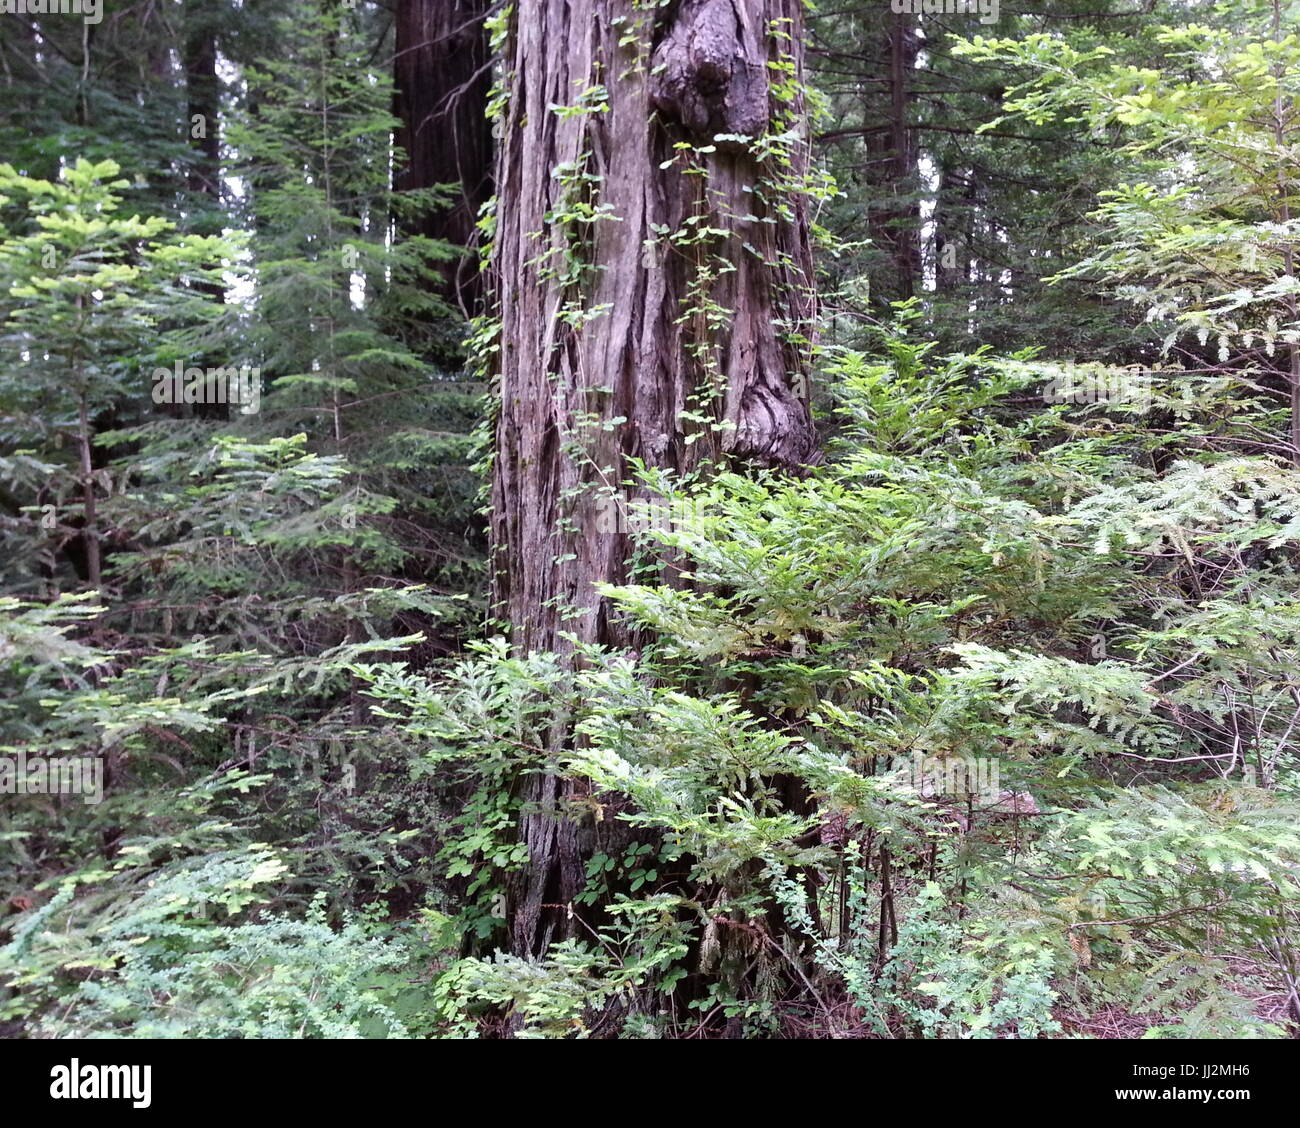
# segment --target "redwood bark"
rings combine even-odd
[[[499,401],[492,489],[493,597],[517,650],[568,650],[562,631],[586,642],[622,647],[634,639],[593,586],[626,581],[630,539],[619,515],[638,492],[626,485],[632,459],[680,472],[739,464],[799,470],[816,457],[806,380],[814,314],[808,219],[803,195],[772,181],[779,161],[756,159],[755,147],[735,138],[795,131],[785,175],[798,177],[807,167],[801,97],[773,84],[803,77],[801,0],[681,0],[660,9],[626,0],[519,0],[511,17],[504,58],[508,98],[502,119],[493,282],[500,320]],[[513,947],[535,953],[568,931],[566,907],[582,887],[580,828],[564,814],[564,785],[551,776],[531,781],[521,828],[531,865],[511,907]],[[705,226],[719,233],[689,245],[682,237]]]
[[[406,158],[394,179],[396,189],[405,190],[453,184],[458,192],[450,207],[431,211],[413,225],[411,232],[471,249],[446,267],[441,292],[468,315],[477,311],[480,294],[476,227],[481,207],[491,195],[492,138],[486,112],[492,77],[484,21],[491,5],[489,0],[398,0],[395,27],[396,54],[394,63],[395,115],[402,121],[396,139]]]

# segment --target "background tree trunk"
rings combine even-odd
[[[192,228],[198,234],[215,235],[221,232],[225,217],[221,209],[220,119],[220,88],[217,72],[217,40],[215,14],[196,0],[188,0],[185,9],[185,29],[182,61],[185,75],[187,105],[186,132],[193,155],[186,178],[187,187],[194,195]],[[221,403],[198,403],[192,407],[195,418],[224,421],[229,418],[228,405]],[[197,287],[217,305],[224,304],[224,288],[218,282],[201,282]],[[195,363],[224,365],[226,360],[217,356],[195,357]],[[183,405],[168,405],[169,412],[182,417],[187,413]]]
[[[888,76],[888,118],[885,129],[867,134],[869,182],[876,188],[870,206],[870,230],[873,243],[890,256],[890,287],[880,296],[897,301],[915,296],[922,281],[918,154],[910,119],[912,96],[911,86],[919,47],[915,18],[909,15],[888,13],[883,44],[884,71]]]
[[[220,166],[219,87],[216,65],[217,58],[216,35],[211,18],[193,0],[186,6],[186,26],[183,63],[185,74],[187,101],[186,131],[197,157],[190,165],[186,184],[190,190],[207,196],[214,204],[220,198]],[[202,120],[196,129],[196,118]]]
[[[813,460],[816,442],[806,395],[813,301],[808,220],[799,184],[808,164],[802,101],[801,0],[686,0],[650,10],[629,0],[521,0],[514,8],[505,49],[508,98],[502,120],[493,280],[500,319],[499,400],[493,480],[492,553],[494,603],[518,650],[567,650],[562,630],[585,642],[619,646],[633,641],[593,585],[626,581],[630,541],[620,515],[637,491],[624,486],[633,458],[680,472],[737,463],[796,469]],[[578,826],[564,815],[563,784],[540,775],[531,781],[521,825],[531,864],[511,907],[513,947],[535,953],[568,931],[566,907],[582,886]],[[753,146],[740,136],[788,139]]]
[[[478,213],[491,194],[492,137],[486,113],[492,78],[485,22],[490,0],[398,0],[396,13],[395,114],[402,122],[396,141],[406,155],[406,163],[395,175],[395,187],[404,190],[447,184],[459,184],[459,193],[451,207],[428,212],[410,232],[472,248],[476,243]],[[469,315],[476,312],[481,291],[477,255],[469,252],[447,266],[442,294]]]

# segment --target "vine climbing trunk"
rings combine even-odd
[[[680,473],[743,465],[798,470],[816,457],[806,378],[814,315],[808,208],[808,133],[804,120],[801,0],[682,0],[664,5],[635,0],[518,0],[504,28],[504,93],[498,125],[497,207],[491,278],[500,329],[495,365],[499,394],[492,490],[493,600],[517,650],[572,651],[566,633],[585,643],[626,646],[634,640],[595,587],[628,579],[627,504],[645,495],[628,483],[633,459]],[[512,945],[519,953],[536,953],[571,930],[571,902],[582,887],[582,827],[566,808],[565,784],[551,775],[529,779],[520,826],[530,863],[510,902]],[[561,722],[554,737],[556,751],[568,737]]]

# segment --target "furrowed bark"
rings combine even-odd
[[[446,267],[440,289],[444,297],[469,315],[478,312],[481,285],[475,248],[479,211],[491,194],[492,139],[486,111],[492,76],[484,21],[491,6],[489,0],[398,0],[395,25],[394,112],[402,124],[395,138],[406,159],[394,178],[395,188],[405,190],[449,184],[458,188],[451,206],[430,212],[411,225],[411,232],[471,249]]]
[[[632,459],[678,472],[740,464],[798,471],[816,458],[806,378],[814,314],[808,221],[803,197],[786,186],[807,167],[801,101],[801,5],[798,0],[682,0],[659,11],[624,0],[522,0],[515,7],[504,53],[508,96],[502,121],[493,281],[500,320],[499,401],[492,489],[493,598],[517,651],[570,649],[561,631],[588,642],[621,647],[634,640],[594,585],[626,582],[630,540],[619,514],[639,492],[626,484]],[[579,828],[564,810],[564,785],[548,775],[532,779],[520,831],[530,850],[530,868],[511,905],[514,949],[533,953],[568,932],[566,908],[583,884]],[[753,138],[790,130],[790,117],[800,125],[780,157],[759,161]],[[569,737],[557,725],[556,748]]]

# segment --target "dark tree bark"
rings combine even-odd
[[[187,186],[192,195],[193,219],[192,226],[196,233],[208,235],[220,233],[226,218],[220,207],[221,185],[220,147],[220,89],[217,73],[217,37],[213,13],[195,0],[188,0],[185,9],[185,29],[182,60],[186,84],[187,118],[185,125],[190,147],[195,153],[187,174]],[[199,403],[191,409],[197,418],[223,421],[229,418],[227,404]],[[203,282],[197,287],[217,305],[224,303],[224,288],[217,282]],[[180,417],[187,413],[186,407],[173,404],[168,410]],[[205,367],[214,358],[202,358]]]
[[[191,1],[186,10],[187,24],[184,47],[184,60],[190,145],[199,154],[189,169],[187,181],[189,190],[206,195],[214,204],[220,197],[219,134],[219,89],[216,67],[216,36],[210,18]]]
[[[475,246],[479,211],[491,194],[492,137],[486,111],[492,81],[485,22],[490,0],[398,0],[396,13],[395,114],[402,123],[396,139],[407,159],[395,177],[395,187],[401,190],[456,184],[460,190],[450,208],[428,212],[409,231],[472,249],[446,267],[441,294],[468,315],[477,311],[481,287]]]
[[[562,630],[585,642],[622,646],[634,640],[593,585],[626,581],[630,541],[617,515],[638,492],[626,486],[631,458],[679,472],[738,463],[798,470],[816,457],[806,380],[813,312],[809,233],[803,195],[790,184],[806,171],[807,149],[802,109],[802,5],[799,0],[682,0],[657,10],[625,0],[519,0],[511,17],[505,60],[509,95],[502,122],[493,282],[501,326],[492,527],[493,594],[497,615],[508,621],[516,650],[568,650]],[[552,776],[533,779],[521,831],[530,851],[530,868],[511,905],[515,951],[537,952],[566,932],[567,907],[582,887],[580,828],[564,815],[563,784]],[[781,153],[761,161],[740,135],[793,137]]]
[[[887,129],[867,134],[868,174],[877,187],[869,214],[871,241],[889,255],[891,266],[888,291],[880,296],[896,301],[914,296],[920,285],[922,269],[920,232],[921,220],[918,192],[918,157],[914,130],[910,127],[911,81],[920,47],[914,17],[904,14],[887,13],[883,46],[885,71],[888,75],[889,100]]]
[[[978,208],[978,186],[974,169],[959,169],[941,174],[934,217],[936,232],[936,292],[945,295],[954,295],[969,287],[974,239],[973,227]]]

